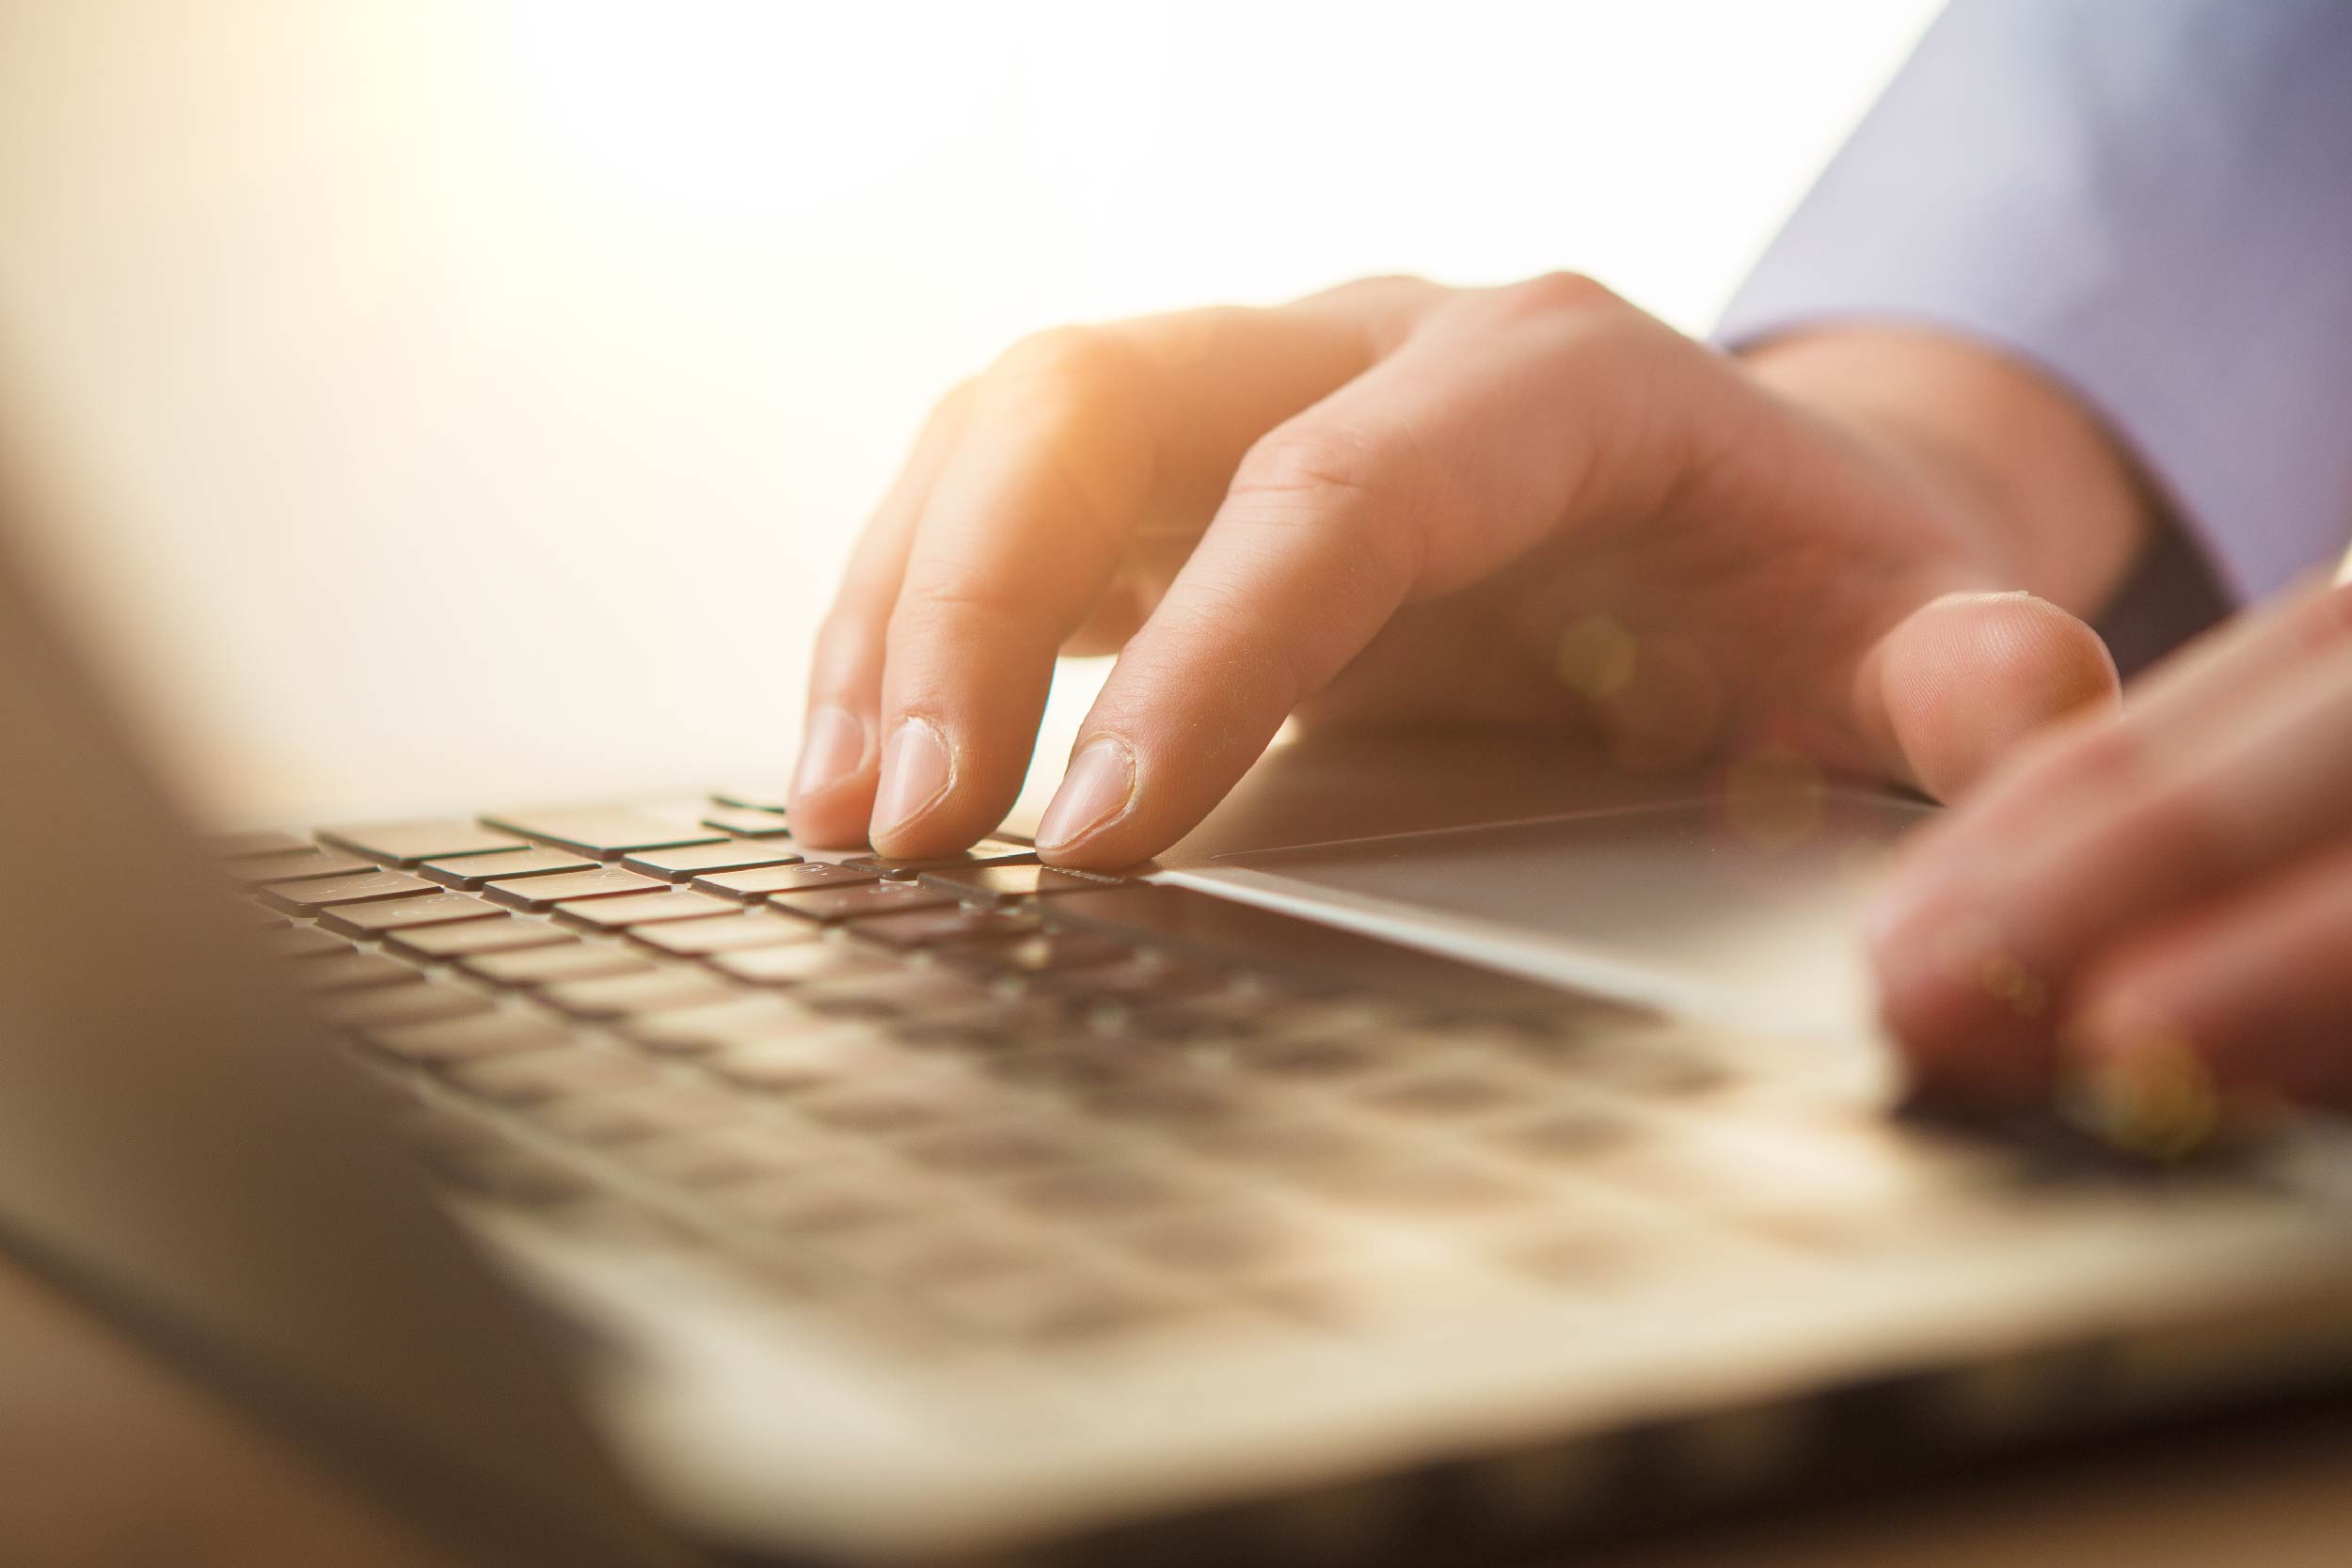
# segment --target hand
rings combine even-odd
[[[2120,722],[2075,721],[2055,729],[1915,842],[1875,913],[1874,949],[1888,1022],[1908,1048],[1922,1085],[1944,1095],[2000,1102],[2045,1093],[2055,1077],[2091,1086],[2117,1117],[2171,1111],[2141,1130],[2157,1138],[2188,1137],[2232,1100],[2273,1094],[2352,1105],[2352,587],[2314,591],[2223,626],[2151,674]]]
[[[998,823],[1023,779],[1057,651],[1124,651],[1089,715],[1038,840],[1054,863],[1117,867],[1158,852],[1196,822],[1253,762],[1285,719],[1500,718],[1589,726],[1628,767],[1667,767],[1775,743],[1823,766],[1951,791],[2039,723],[2113,695],[2115,675],[2095,636],[2051,603],[1992,590],[2033,586],[2069,603],[2097,598],[2137,546],[2138,494],[2095,426],[2039,377],[1959,341],[1896,332],[1823,336],[1741,362],[1683,338],[1583,278],[1558,275],[1506,288],[1458,292],[1410,279],[1367,280],[1274,309],[1216,309],[1044,334],[943,403],[861,540],[818,641],[791,812],[797,833],[912,857],[959,848]]]

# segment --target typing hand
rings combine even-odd
[[[2096,578],[2115,563],[2054,567],[2031,551],[2099,536],[2087,503],[2045,518],[1997,480],[2010,454],[2034,475],[2069,469],[2044,448],[2085,420],[2054,394],[1975,351],[1923,342],[1737,361],[1684,338],[1583,278],[1558,275],[1506,288],[1459,292],[1411,279],[1366,280],[1273,309],[1212,309],[1041,335],[945,400],[862,538],[818,641],[792,818],[802,836],[914,857],[965,846],[1001,819],[1024,777],[1057,653],[1121,650],[1038,835],[1048,861],[1104,868],[1137,862],[1176,840],[1227,791],[1287,719],[1502,718],[1588,726],[1625,766],[1649,768],[1783,744],[1820,763],[1953,790],[2016,738],[2056,715],[2112,697],[2114,673],[2094,636],[2049,602],[1983,590]]]
[[[2352,1103],[2352,588],[2337,586],[2240,617],[2153,673],[2120,722],[2076,721],[2056,728],[1919,838],[1878,909],[1874,945],[1888,1021],[1907,1046],[1923,1085],[1950,1097],[2003,1101],[2045,1093],[2055,1077],[2088,1090],[2085,1106],[2122,1136],[2191,1143],[2234,1095]]]

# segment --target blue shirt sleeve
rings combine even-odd
[[[1724,314],[1718,339],[1736,347],[1801,326],[1838,320],[1900,321],[1968,334],[2038,364],[2097,409],[2165,492],[2235,597],[2263,596],[2340,552],[2352,535],[2352,6],[2338,0],[1954,0],[1772,245]]]

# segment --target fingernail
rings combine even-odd
[[[853,771],[864,755],[865,741],[863,724],[844,708],[829,705],[812,712],[804,727],[802,753],[795,775],[792,793],[797,797],[821,790]]]
[[[1134,792],[1135,769],[1131,753],[1122,742],[1107,736],[1090,742],[1076,754],[1040,823],[1037,843],[1043,849],[1059,848],[1115,817],[1124,810]]]
[[[878,840],[904,824],[946,792],[951,777],[951,758],[944,738],[928,722],[911,718],[902,722],[884,746],[877,799],[871,819],[871,832]]]

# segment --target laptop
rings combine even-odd
[[[1110,879],[1044,869],[1014,831],[944,861],[903,864],[798,844],[774,789],[727,783],[668,800],[492,802],[473,816],[199,833],[107,706],[0,524],[0,1248],[149,1345],[294,1433],[453,1540],[505,1561],[628,1565],[692,1558],[879,1563],[1470,1560],[1791,1494],[1810,1485],[2314,1384],[2352,1363],[2352,1150],[2320,1119],[2172,1165],[2123,1161],[2050,1127],[1960,1128],[1906,1116],[1843,930],[1857,885],[1923,808],[1790,771],[1680,795],[1503,765],[1513,740],[1293,753],[1162,865]],[[34,504],[20,466],[4,509]]]

